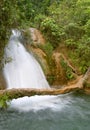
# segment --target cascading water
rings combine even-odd
[[[79,93],[74,94],[70,93],[72,94],[68,94],[56,96],[38,96],[26,97],[15,99],[12,100],[10,105],[8,109],[6,110],[1,110],[0,108],[0,130],[51,130],[90,130],[90,97],[89,95],[77,94]],[[10,39],[9,43],[6,48],[5,51],[5,58],[7,62],[4,66],[3,72],[7,82],[7,87],[8,89],[12,88],[23,87],[45,88],[49,88],[49,86],[39,65],[32,55],[28,53],[20,42],[20,32],[16,31],[13,31],[13,34]]]
[[[19,38],[21,37],[21,33],[18,31],[13,30],[13,34],[11,36],[9,43],[5,49],[5,58],[7,61],[7,62],[4,67],[4,73],[7,83],[7,88],[17,88],[15,87],[23,88],[27,87],[36,88],[49,88],[49,86],[46,80],[41,68],[39,64],[32,55],[27,52],[22,44],[20,43]]]
[[[12,30],[13,33],[10,38],[9,43],[6,47],[5,50],[5,59],[6,63],[4,66],[3,71],[7,84],[7,89],[16,88],[48,88],[48,89],[50,88],[46,80],[42,70],[39,64],[31,54],[29,54],[21,43],[20,41],[21,35],[21,33],[17,30]],[[17,109],[25,111],[34,110],[38,110],[47,108],[56,109],[60,109],[60,105],[58,104],[62,104],[61,107],[61,108],[67,104],[68,102],[68,100],[63,101],[63,104],[62,101],[58,96],[34,96],[32,97],[26,97],[15,99],[12,100],[11,103],[10,107],[12,108],[12,107]]]

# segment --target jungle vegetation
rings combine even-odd
[[[73,62],[79,69],[81,73],[85,73],[87,69],[90,65],[90,0],[19,0],[0,0],[0,63],[1,61],[3,56],[4,48],[9,38],[11,29],[14,28],[25,29],[30,27],[34,27],[37,28],[42,31],[42,32],[46,39],[50,44],[49,43],[50,48],[52,46],[54,50],[58,48],[62,45],[63,45],[68,48],[69,52],[69,55]]]

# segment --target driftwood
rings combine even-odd
[[[7,97],[8,100],[16,99],[17,98],[27,96],[42,95],[56,95],[63,94],[78,90],[82,90],[85,82],[90,75],[90,66],[89,68],[84,76],[82,76],[76,84],[64,87],[65,88],[57,89],[50,89],[52,88],[48,89],[35,89],[31,88],[33,89],[29,88],[20,88],[14,89],[16,88],[10,89],[0,90],[0,97],[2,100],[2,97]]]

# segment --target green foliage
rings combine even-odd
[[[16,7],[17,9],[16,2],[15,0],[11,1],[13,0],[6,1],[8,0],[0,0],[0,64],[3,56],[3,55],[5,44],[6,44],[10,34],[10,29],[15,27],[18,23],[17,21],[19,20],[18,16],[17,15],[18,9],[17,11]]]
[[[50,85],[52,85],[55,80],[55,75],[51,74],[47,76],[47,79]]]
[[[66,46],[71,49],[73,50],[77,48],[77,44],[76,43],[74,40],[75,39],[67,39],[65,42]]]
[[[70,23],[70,22],[74,22],[73,21],[74,14],[73,16],[75,9],[75,1],[77,0],[62,0],[59,4],[56,2],[52,3],[52,4],[48,9],[49,14],[60,26],[64,26]]]
[[[88,20],[89,18],[90,20],[90,1],[88,0],[77,0],[76,5],[75,18],[74,20],[81,25],[85,25]]]
[[[76,52],[78,56],[80,62],[79,63],[80,69],[82,73],[85,73],[87,69],[90,65],[89,56],[90,58],[90,46],[89,46],[85,44],[79,44],[77,49]]]
[[[37,28],[40,29],[41,24],[42,22],[46,17],[46,16],[42,14],[39,14],[35,16],[34,21]]]
[[[65,42],[65,46],[69,48],[71,58],[77,66],[79,66],[81,72],[85,74],[86,69],[90,66],[90,59],[89,61],[90,53],[90,0],[40,0],[19,0],[21,1],[15,0],[0,0],[0,62],[1,62],[4,50],[5,44],[6,44],[10,34],[10,30],[13,28],[29,28],[30,26],[39,28],[44,34],[48,43],[47,44],[43,46],[43,49],[47,55],[48,59],[48,62],[50,62],[50,67],[52,64],[51,59],[52,51],[57,48],[58,48],[60,44],[64,44]],[[67,75],[67,77],[72,77],[69,73],[71,72],[70,71],[66,71]],[[26,33],[26,41],[28,36]]]
[[[90,37],[90,18],[85,25],[84,28],[87,35],[88,36]]]
[[[46,56],[47,64],[48,62],[50,72],[49,73],[47,76],[47,79],[50,85],[51,84],[52,86],[52,82],[53,83],[55,79],[54,70],[55,64],[52,57],[53,51],[54,49],[51,43],[49,43],[49,42],[45,44],[40,46],[39,47],[45,52]]]
[[[90,1],[88,0],[64,0],[59,4],[58,5],[55,1],[48,9],[48,11],[50,16],[56,23],[59,27],[63,26],[62,33],[64,34],[64,38],[60,41],[63,43],[70,49],[70,56],[72,60],[73,62],[74,60],[75,65],[79,67],[79,69],[82,73],[86,73],[85,72],[90,65],[90,59],[89,61],[90,53]]]
[[[7,103],[9,100],[8,99],[8,95],[7,94],[1,97],[0,98],[0,108],[7,108]]]
[[[52,0],[34,0],[36,1],[30,0],[19,0],[21,1],[15,0],[0,0],[0,62],[1,62],[3,55],[3,53],[5,45],[7,42],[10,35],[10,32],[12,28],[29,28],[31,26],[35,26],[37,27],[35,20],[35,17],[39,16],[39,14],[47,14],[47,6],[49,6],[51,4]]]
[[[70,23],[64,27],[65,29],[67,39],[68,38],[74,38],[72,39],[77,40],[81,38],[84,34],[84,30],[79,26],[75,23]]]
[[[49,42],[45,44],[41,47],[43,50],[47,55],[47,56],[51,57],[53,52],[53,47]]]
[[[60,62],[60,63],[62,66],[65,72],[66,76],[67,79],[70,80],[74,78],[74,76],[72,72],[72,70],[67,64],[64,60],[63,58]]]
[[[55,20],[49,17],[48,17],[44,19],[41,24],[41,29],[44,33],[45,35],[46,33],[47,40],[52,43],[53,47],[57,47],[55,46],[60,42],[60,38],[61,32],[59,27],[58,24],[56,24]]]

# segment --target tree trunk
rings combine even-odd
[[[83,88],[84,83],[90,75],[90,66],[89,68],[84,76],[82,76],[76,84],[64,87],[65,88],[57,89],[40,89],[26,88],[20,88],[14,89],[16,88],[10,89],[0,90],[0,99],[2,99],[6,97],[6,100],[10,100],[19,98],[20,97],[28,96],[41,95],[56,95],[63,94],[78,90],[82,90]]]

